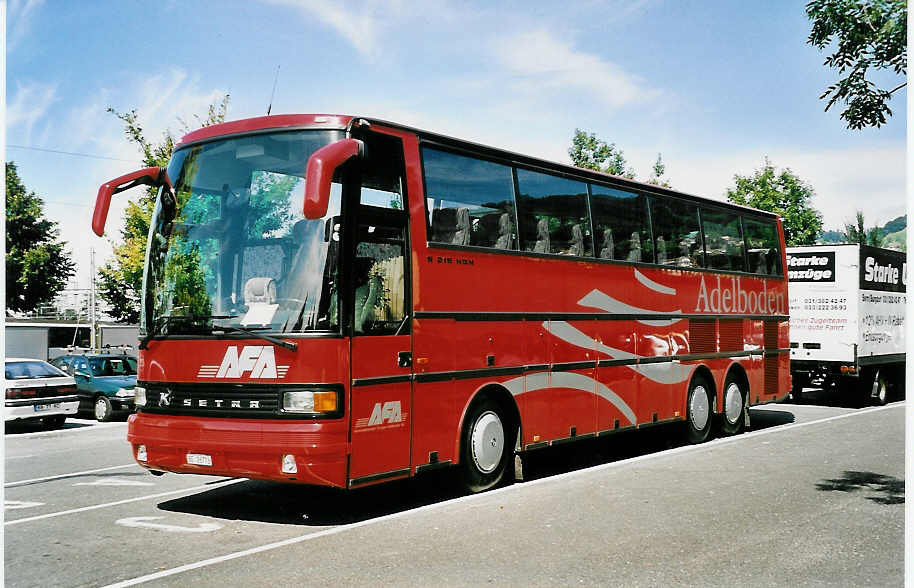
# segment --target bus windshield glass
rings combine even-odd
[[[305,131],[254,134],[197,144],[175,152],[167,170],[174,191],[162,187],[154,209],[148,241],[140,322],[147,337],[169,334],[210,334],[222,327],[281,333],[335,331],[338,327],[337,277],[341,186],[334,178],[328,210],[324,219],[306,220],[303,216],[304,171],[312,152],[343,137],[340,131]]]

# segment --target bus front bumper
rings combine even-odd
[[[321,421],[264,421],[249,419],[228,419],[146,414],[142,412],[129,416],[127,438],[137,462],[147,469],[167,472],[236,477],[346,488],[348,436],[345,420]],[[284,456],[292,456],[297,472],[283,472]],[[145,456],[137,454],[141,446],[145,449]],[[286,458],[287,470],[290,459]]]

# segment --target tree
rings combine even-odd
[[[813,188],[804,182],[790,170],[786,168],[779,173],[766,157],[763,166],[749,178],[734,174],[735,188],[727,190],[727,201],[777,213],[782,217],[787,245],[805,245],[814,244],[822,229],[822,215],[809,203],[815,195]]]
[[[662,160],[661,154],[658,152],[657,159],[652,170],[652,174],[647,182],[656,185],[667,188],[671,187],[669,182],[665,179],[663,177],[665,173],[665,165]]]
[[[125,226],[121,233],[122,242],[113,246],[114,257],[99,269],[99,294],[110,306],[109,314],[119,321],[133,323],[139,322],[139,304],[142,285],[145,251],[150,222],[158,189],[149,187],[136,201],[128,201],[125,217]],[[129,141],[136,144],[142,151],[142,167],[166,167],[169,161],[175,144],[174,137],[169,130],[165,131],[162,140],[156,145],[147,140],[139,123],[136,109],[123,114],[110,107],[109,111],[123,122],[125,135]],[[207,116],[201,117],[194,115],[201,127],[224,122],[230,95],[226,95],[219,101],[209,106]],[[189,131],[189,126],[179,118],[185,132]]]
[[[32,191],[28,191],[19,177],[15,162],[6,162],[6,308],[13,311],[26,312],[35,310],[39,305],[51,302],[64,287],[75,270],[75,264],[65,250],[66,242],[60,241],[57,223],[46,219],[43,214],[43,200]]]
[[[856,223],[845,223],[845,232],[844,237],[846,242],[849,243],[879,247],[883,245],[883,236],[880,232],[879,228],[874,226],[868,232],[865,228],[864,213],[858,210],[856,213]]]
[[[895,92],[906,86],[906,25],[907,19],[906,0],[813,0],[806,5],[806,12],[813,25],[807,43],[822,51],[827,48],[835,50],[825,58],[824,65],[838,70],[839,80],[827,88],[819,99],[827,99],[826,111],[839,101],[847,105],[841,116],[851,130],[874,126],[879,128],[892,113],[887,103]],[[879,87],[866,77],[870,70],[892,71],[901,83],[890,90]]]
[[[633,179],[635,175],[634,171],[627,167],[623,152],[613,144],[608,144],[591,133],[586,133],[579,129],[575,129],[571,147],[568,152],[573,164],[578,167]]]

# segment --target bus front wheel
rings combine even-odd
[[[504,417],[504,412],[496,402],[488,397],[473,403],[468,412],[463,435],[462,451],[463,477],[465,487],[471,492],[480,492],[491,488],[498,484],[504,476],[513,445],[508,435],[509,427]]]
[[[702,375],[696,375],[691,381],[687,400],[686,437],[687,443],[696,444],[704,442],[709,436],[712,425],[713,405],[710,386]]]

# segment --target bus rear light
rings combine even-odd
[[[297,474],[297,464],[294,455],[287,454],[282,456],[282,464],[281,469],[282,473],[287,474]]]
[[[318,390],[302,390],[298,391],[287,391],[283,393],[282,411],[289,412],[307,414],[320,414],[335,413],[339,411],[339,396],[336,391]]]
[[[146,446],[141,444],[137,446],[136,457],[138,461],[146,462],[148,459]]]

